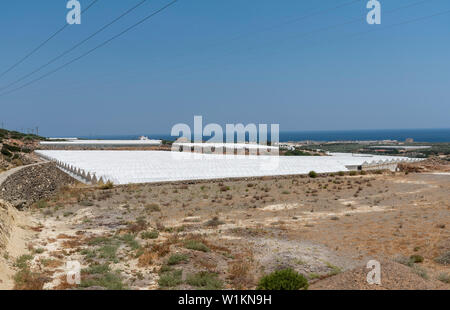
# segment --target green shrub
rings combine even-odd
[[[158,283],[161,287],[173,287],[178,285],[182,283],[182,270],[174,270],[172,271],[168,271],[161,274]]]
[[[210,250],[206,245],[199,241],[195,240],[189,240],[185,241],[185,248],[200,251],[205,252],[209,252]]]
[[[411,255],[410,258],[411,262],[416,263],[421,263],[425,260],[424,259],[422,256],[418,255]]]
[[[103,287],[109,290],[122,290],[128,288],[122,282],[120,275],[116,272],[112,272],[108,264],[98,264],[96,265],[91,265],[87,268],[82,270],[82,274],[89,275],[84,277],[83,278],[80,287],[85,288],[93,286],[98,286]]]
[[[308,175],[310,176],[308,177],[315,178],[317,177],[317,173],[314,171],[310,171]]]
[[[89,267],[82,270],[82,273],[87,274],[105,274],[109,272],[110,272],[110,268],[108,264],[98,264],[96,265],[90,265]]]
[[[338,274],[342,272],[341,268],[339,268],[339,267],[332,264],[328,262],[326,262],[327,267],[331,270],[329,274],[329,275],[333,276]]]
[[[284,153],[285,156],[312,156],[312,154],[307,152],[302,151],[297,149],[293,150],[289,150]]]
[[[124,235],[120,235],[116,237],[119,241],[123,242],[133,250],[140,248],[140,244],[135,240],[135,235],[131,234],[126,234]]]
[[[3,145],[3,149],[5,149],[9,151],[14,153],[15,152],[20,152],[21,150],[21,148],[16,146],[5,144]]]
[[[189,257],[187,255],[183,254],[174,254],[170,256],[167,263],[169,265],[175,265],[181,263],[181,262],[185,262],[189,260]]]
[[[156,231],[146,232],[142,232],[141,234],[141,238],[144,239],[154,239],[158,238],[159,234],[159,232],[155,230]]]
[[[120,275],[116,273],[110,272],[107,273],[98,275],[96,275],[91,278],[82,279],[82,281],[80,285],[80,287],[85,288],[95,286],[103,287],[107,289],[108,290],[122,290],[127,289],[126,285],[123,284]]]
[[[95,250],[84,249],[82,250],[81,250],[80,254],[86,256],[87,259],[92,259],[96,257],[96,253]]]
[[[3,156],[11,157],[12,155],[13,154],[6,149],[7,148],[2,147],[1,152],[1,154],[5,155]]]
[[[109,261],[118,262],[118,260],[116,254],[119,247],[118,245],[105,245],[98,249],[99,256],[98,257]]]
[[[267,275],[260,279],[257,289],[262,290],[297,290],[302,289],[306,290],[308,287],[308,280],[302,275],[291,269],[282,269],[284,270],[279,270]]]
[[[223,284],[221,280],[219,279],[217,274],[205,271],[204,271],[193,274],[192,274],[187,277],[186,282],[189,285],[208,290],[219,290],[223,288]]]
[[[14,264],[14,267],[16,267],[20,269],[24,269],[27,268],[28,265],[27,264],[28,261],[33,259],[33,256],[31,255],[26,254],[19,257]]]
[[[440,273],[437,279],[442,282],[449,284],[450,284],[450,275],[445,273],[441,273],[441,275]]]

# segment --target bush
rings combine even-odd
[[[3,148],[11,152],[20,152],[21,150],[21,148],[16,146],[5,144],[4,143]]]
[[[168,271],[161,274],[158,283],[161,287],[173,287],[178,285],[182,283],[182,270],[174,270],[172,271]]]
[[[108,264],[99,264],[97,265],[90,265],[89,267],[82,270],[82,273],[87,274],[105,274],[109,272],[110,272],[110,268]]]
[[[170,256],[167,263],[169,265],[174,265],[178,264],[182,262],[186,262],[190,259],[189,258],[187,255],[183,254],[174,254]]]
[[[155,230],[156,231],[146,232],[142,232],[141,234],[141,238],[144,239],[157,239],[159,235],[159,232]]]
[[[421,263],[425,260],[424,259],[422,256],[418,255],[411,255],[410,258],[411,262],[416,263]]]
[[[186,283],[192,286],[208,290],[219,290],[223,288],[223,284],[216,273],[206,272],[207,271],[203,271],[198,273],[189,275],[186,280]]]
[[[441,273],[441,275],[440,273],[437,279],[442,282],[449,284],[450,284],[450,275],[445,273]]]
[[[82,279],[82,281],[80,285],[80,287],[84,288],[93,287],[91,286],[99,287],[103,287],[108,290],[122,290],[127,289],[126,285],[122,283],[122,279],[118,273],[111,272],[107,272],[109,273],[100,274],[96,274],[95,277]]]
[[[317,173],[314,171],[310,171],[308,175],[310,176],[308,177],[315,178],[317,177]]]
[[[185,247],[188,249],[190,249],[205,252],[209,252],[210,250],[206,245],[199,241],[195,240],[187,240],[185,243]]]
[[[302,151],[297,149],[293,150],[290,150],[286,151],[284,155],[287,156],[312,156],[312,154],[307,152]]]
[[[302,275],[291,269],[282,269],[284,270],[279,270],[267,275],[260,279],[257,289],[262,290],[297,290],[302,289],[306,290],[308,287],[308,280]]]
[[[8,151],[5,147],[2,147],[1,152],[1,154],[5,155],[3,156],[11,157],[12,155],[12,153]]]
[[[114,186],[113,182],[109,181],[108,182],[104,184],[100,184],[99,187],[99,189],[104,190],[112,189]]]
[[[23,269],[27,268],[28,265],[27,262],[33,259],[33,256],[29,255],[23,255],[19,257],[14,264],[14,267],[21,268],[19,269]]]
[[[216,227],[220,225],[222,225],[225,223],[222,221],[217,217],[213,217],[213,218],[205,223],[205,226]]]

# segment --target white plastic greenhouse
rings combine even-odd
[[[403,157],[368,155],[360,155],[344,153],[334,153],[329,156],[256,156],[200,154],[160,151],[63,151],[44,150],[35,152],[42,157],[56,162],[60,168],[75,175],[88,182],[105,181],[111,181],[117,184],[142,183],[170,181],[244,177],[280,175],[306,174],[311,171],[319,173],[349,171],[348,166],[394,163],[419,160]]]

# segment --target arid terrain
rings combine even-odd
[[[19,132],[6,130],[0,128],[0,173],[14,168],[38,162],[40,158],[32,152],[39,146],[39,141],[45,138],[30,134],[24,134]]]
[[[31,178],[46,175],[46,186],[36,189],[30,184],[22,198],[33,197],[28,207],[19,212],[7,201],[9,197],[21,198],[15,188],[23,188],[24,177],[10,177],[2,184],[2,215],[1,287],[21,289],[192,289],[253,289],[263,275],[278,269],[289,267],[306,276],[312,289],[450,289],[450,180],[449,165],[428,161],[419,168],[415,166],[401,167],[405,172],[383,172],[321,175],[317,177],[299,176],[154,184],[88,186],[65,179],[56,171],[57,181],[53,181],[48,172],[57,167],[46,164],[24,168],[19,172]],[[79,261],[82,267],[80,286],[67,284],[65,265],[67,261]],[[371,258],[381,262],[381,285],[369,285],[366,280],[367,273],[366,264]]]

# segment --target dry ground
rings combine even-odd
[[[253,289],[262,275],[283,267],[291,267],[309,278],[312,289],[449,289],[450,285],[445,283],[445,274],[450,276],[450,265],[434,260],[450,251],[450,175],[426,173],[386,173],[349,176],[263,178],[258,180],[214,181],[189,184],[178,183],[119,186],[108,189],[79,186],[67,187],[49,200],[38,202],[27,214],[33,222],[29,227],[33,234],[28,241],[29,255],[18,262],[16,257],[10,256],[9,264],[17,270],[15,288],[65,289],[74,287],[66,283],[64,262],[78,260],[83,266],[81,287],[95,289],[159,289],[186,289],[209,288]],[[382,262],[382,286],[369,286],[366,282],[365,264],[372,258]],[[412,255],[423,256],[423,262],[411,263],[408,258]]]

